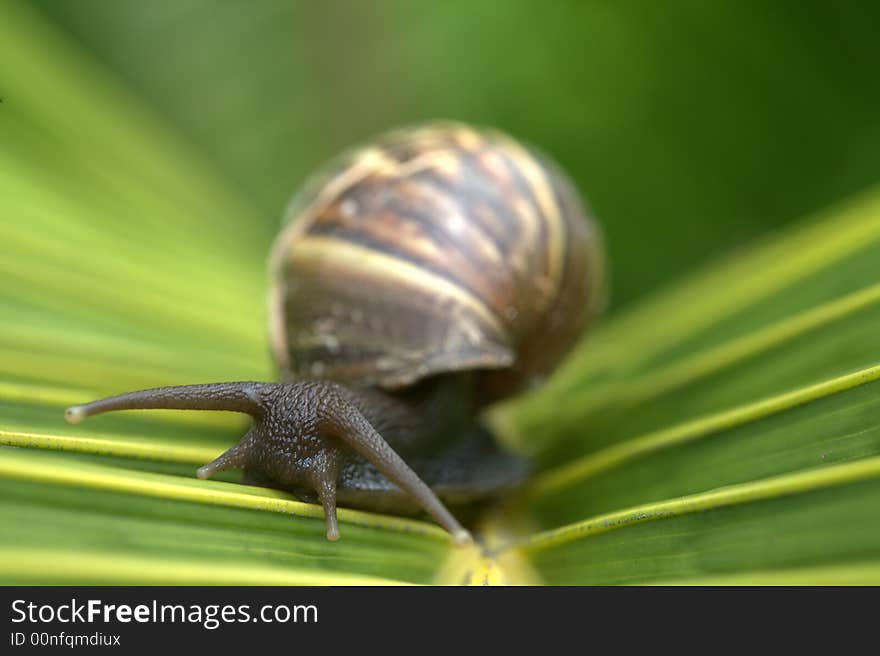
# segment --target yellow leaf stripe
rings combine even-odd
[[[868,562],[775,570],[747,571],[724,575],[652,581],[647,585],[725,586],[758,585],[769,586],[807,586],[876,585],[880,584],[880,562]]]
[[[664,449],[680,445],[767,417],[828,396],[875,381],[880,379],[880,365],[872,367],[803,388],[726,411],[689,421],[682,424],[637,437],[575,460],[567,465],[551,470],[539,476],[529,488],[527,493],[531,498],[553,492],[637,458]]]
[[[862,481],[880,476],[880,456],[773,477],[747,483],[728,486],[711,491],[643,505],[604,514],[554,529],[535,534],[505,548],[518,548],[527,553],[532,553],[610,531],[646,522],[686,515],[706,510],[711,510],[803,493]]]
[[[280,513],[323,520],[324,514],[321,506],[294,501],[281,491],[212,481],[203,481],[153,473],[135,471],[103,465],[34,457],[26,452],[3,450],[0,454],[0,476],[57,485],[66,485],[150,497]],[[448,534],[438,526],[418,521],[341,508],[338,512],[340,522],[367,527],[421,535],[446,541],[450,539]]]
[[[133,557],[116,552],[78,551],[45,548],[35,549],[0,548],[0,579],[25,581],[44,580],[57,584],[83,584],[190,585],[287,585],[300,586],[323,585],[408,585],[400,581],[371,576],[313,570],[302,570],[285,566],[260,565],[213,561],[208,563],[201,560],[140,555]]]
[[[610,402],[635,404],[660,396],[684,385],[693,383],[822,327],[880,303],[880,283],[867,287],[830,302],[808,310],[720,345],[695,354],[656,371],[631,380],[604,382],[577,410],[580,417]],[[557,391],[552,398],[565,398],[566,394]],[[544,396],[540,402],[548,404],[548,396]]]
[[[0,445],[65,451],[79,453],[141,459],[199,465],[205,464],[219,455],[223,450],[216,447],[186,446],[163,443],[151,443],[123,441],[101,438],[62,436],[41,433],[0,430]]]
[[[0,380],[0,400],[8,402],[23,402],[39,404],[64,406],[71,405],[81,402],[82,398],[92,393],[80,389],[4,381]]]

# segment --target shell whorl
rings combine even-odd
[[[344,155],[308,182],[291,203],[270,259],[270,334],[275,358],[284,374],[297,378],[321,377],[344,382],[398,388],[433,374],[465,369],[496,370],[487,375],[491,400],[511,393],[534,377],[547,374],[579,335],[586,321],[597,312],[602,296],[601,238],[585,214],[571,184],[552,163],[502,133],[455,124],[435,124],[389,133],[372,144]]]

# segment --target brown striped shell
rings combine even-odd
[[[486,402],[501,398],[549,374],[603,304],[603,251],[597,228],[587,216],[572,185],[552,162],[502,133],[455,124],[434,124],[391,132],[370,145],[349,152],[307,183],[291,204],[271,255],[270,330],[274,355],[285,378],[317,378],[396,389],[437,373],[480,369]]]

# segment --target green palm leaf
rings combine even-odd
[[[321,510],[279,492],[238,485],[234,473],[213,481],[196,481],[193,470],[228,447],[243,431],[242,419],[220,413],[121,413],[74,427],[63,423],[64,406],[130,388],[236,379],[270,379],[273,374],[264,334],[264,261],[269,236],[254,228],[259,212],[120,85],[23,4],[0,3],[0,72],[4,101],[0,107],[0,456],[0,581],[7,583],[361,584],[378,583],[880,583],[880,346],[880,194],[871,192],[705,268],[604,322],[543,390],[495,409],[490,419],[511,447],[532,454],[542,469],[522,493],[490,512],[479,526],[485,549],[455,549],[441,530],[427,522],[341,509],[342,541],[326,543]]]

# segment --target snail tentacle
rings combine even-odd
[[[251,448],[250,443],[253,438],[253,432],[250,430],[240,442],[226,451],[209,463],[205,464],[197,470],[197,477],[203,480],[211,477],[216,473],[229,469],[238,468],[245,468],[248,464],[248,456]]]
[[[80,423],[87,417],[112,411],[138,409],[173,409],[229,411],[245,413],[258,418],[264,409],[259,401],[259,393],[267,384],[256,382],[217,383],[162,387],[130,392],[97,400],[83,405],[69,407],[65,412],[67,422],[75,424]]]
[[[324,510],[326,527],[326,536],[328,540],[335,541],[339,539],[340,535],[337,518],[336,489],[339,473],[339,460],[337,456],[325,451],[323,457],[316,458],[315,466],[312,472],[312,483]]]
[[[450,533],[458,544],[468,544],[473,541],[470,533],[464,529],[431,489],[419,476],[394,450],[366,419],[354,405],[341,399],[337,399],[334,410],[324,418],[324,428],[330,436],[339,439],[373,465],[390,480],[412,496],[434,519]]]

